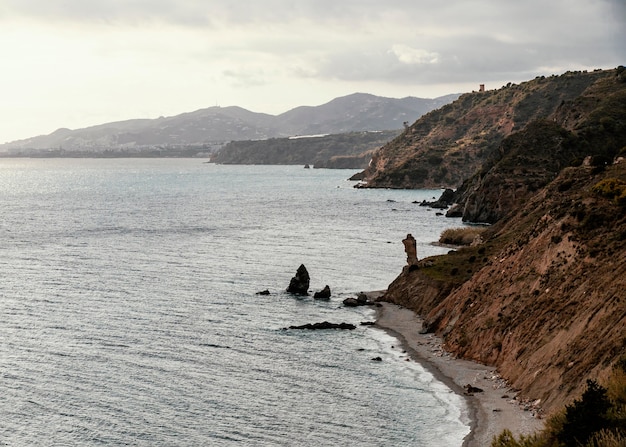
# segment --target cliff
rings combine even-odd
[[[420,260],[417,268],[405,268],[389,287],[383,299],[408,307],[425,318],[423,330],[436,332],[444,338],[446,349],[458,356],[497,367],[502,376],[527,399],[540,399],[542,408],[549,412],[559,409],[581,395],[588,379],[604,381],[617,361],[626,358],[626,155],[626,69],[619,67],[615,70],[570,74],[552,79],[536,79],[524,88],[523,97],[547,95],[546,85],[569,85],[569,99],[554,103],[543,99],[532,102],[538,109],[531,109],[527,99],[512,106],[511,113],[521,109],[526,117],[536,117],[517,130],[518,124],[507,126],[508,135],[496,134],[490,153],[480,162],[474,155],[461,157],[475,170],[455,193],[466,220],[493,223],[481,234],[482,243],[452,251],[447,255]],[[375,179],[393,178],[395,166],[411,164],[410,158],[400,162],[391,158],[384,162],[392,174],[374,170]],[[481,98],[479,110],[470,104],[465,116],[474,116],[486,107]],[[407,132],[385,147],[406,145]],[[381,157],[394,153],[384,148],[378,154],[378,163],[381,167]],[[509,95],[511,86],[490,95]],[[427,153],[417,151],[415,164]],[[419,129],[426,125],[420,120],[412,128]],[[450,113],[460,105],[449,105]],[[451,123],[453,130],[462,125]]]
[[[365,187],[411,188],[457,187],[480,170],[486,162],[494,163],[503,155],[501,144],[509,136],[524,129],[528,124],[537,121],[555,121],[566,130],[573,131],[581,126],[580,119],[585,119],[597,105],[595,101],[602,98],[603,92],[610,92],[623,74],[617,70],[599,70],[592,72],[568,72],[559,76],[541,77],[518,85],[508,84],[500,89],[464,94],[455,101],[423,116],[410,126],[398,137],[375,152],[369,167],[361,175]]]

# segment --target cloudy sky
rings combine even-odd
[[[278,114],[300,105],[319,105],[339,96],[361,91],[387,97],[432,97],[477,89],[480,82],[491,88],[570,70],[610,68],[626,64],[626,0],[386,0],[32,0],[0,0],[0,143],[49,133],[61,127],[76,128],[124,119],[168,116],[212,106],[238,105],[256,112]]]

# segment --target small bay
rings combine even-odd
[[[468,431],[465,402],[416,363],[406,361],[394,338],[377,329],[358,325],[375,317],[371,308],[343,308],[342,300],[362,290],[382,290],[398,275],[406,261],[402,239],[410,232],[417,240],[419,258],[448,251],[432,244],[444,228],[461,225],[413,202],[440,196],[440,190],[420,191],[355,189],[348,178],[357,171],[304,169],[300,166],[230,166],[209,164],[197,159],[1,159],[0,163],[1,247],[0,268],[0,444],[14,446],[47,445],[134,445],[138,446],[267,445],[459,446]],[[300,264],[305,264],[311,276],[311,290],[321,290],[327,283],[333,292],[330,302],[291,296],[284,290]],[[354,331],[289,331],[285,327],[323,321],[356,323]],[[267,288],[269,297],[255,294]]]

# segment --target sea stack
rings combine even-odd
[[[305,266],[302,263],[297,270],[296,275],[292,278],[288,287],[287,292],[299,295],[308,295],[308,292],[310,280],[309,274]]]

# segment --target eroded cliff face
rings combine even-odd
[[[626,206],[610,194],[604,194],[598,186],[603,179],[613,179],[626,185],[626,164],[622,163],[607,168],[586,166],[565,169],[556,179],[526,202],[514,213],[488,230],[482,245],[458,250],[454,253],[421,261],[419,270],[406,269],[390,286],[384,299],[406,306],[425,316],[427,328],[443,336],[446,348],[458,356],[497,366],[500,373],[527,398],[541,399],[541,405],[548,411],[559,408],[581,394],[587,379],[602,379],[608,374],[613,363],[626,352]]]

